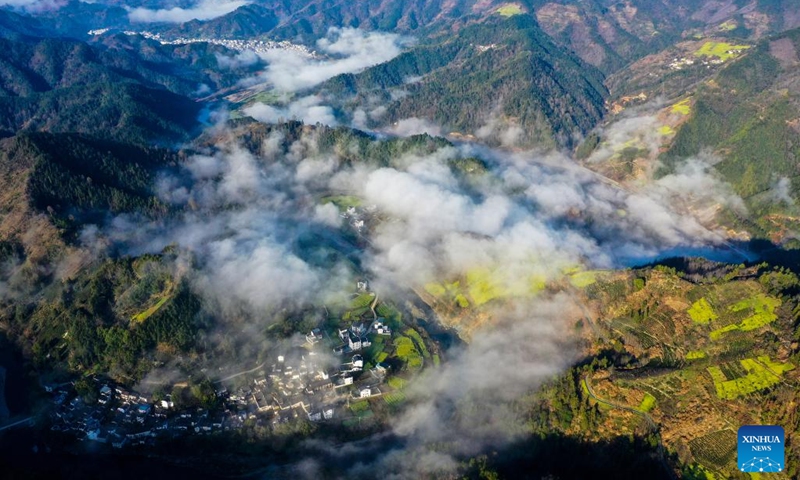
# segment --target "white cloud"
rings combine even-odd
[[[432,136],[442,136],[442,129],[438,126],[426,119],[412,117],[404,119],[398,121],[389,128],[388,132],[394,135],[401,136],[411,136],[426,133]]]
[[[227,14],[249,3],[249,1],[241,0],[201,0],[197,4],[190,8],[175,7],[168,9],[151,9],[140,7],[134,8],[129,10],[128,16],[131,22],[146,23],[182,23],[194,20],[207,20],[219,17]]]
[[[368,67],[389,61],[401,53],[408,40],[395,34],[376,32],[368,32],[352,28],[331,28],[326,37],[318,41],[317,46],[321,52],[330,55],[324,59],[309,57],[306,53],[290,50],[270,50],[261,54],[262,58],[269,64],[263,73],[256,79],[251,79],[245,83],[266,82],[283,92],[294,92],[310,88],[340,74],[358,72]]]
[[[245,50],[233,56],[228,56],[218,53],[214,53],[219,67],[225,69],[237,69],[254,65],[261,61],[260,57],[253,51],[249,50]]]
[[[29,13],[35,13],[59,9],[68,3],[67,0],[0,0],[0,6],[5,7],[11,7],[11,8],[25,11]]]
[[[279,123],[283,121],[294,120],[298,120],[308,124],[314,124],[318,123],[331,126],[338,125],[333,110],[330,106],[322,105],[322,98],[316,95],[310,95],[292,102],[285,106],[277,106],[267,105],[260,102],[245,108],[243,112],[255,119],[265,123]]]

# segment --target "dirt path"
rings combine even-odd
[[[630,412],[644,419],[652,430],[657,435],[658,441],[658,454],[663,467],[668,474],[670,478],[677,479],[673,470],[666,460],[666,453],[661,438],[658,425],[649,414],[633,407],[619,404],[601,398],[596,395],[592,388],[589,374],[587,374],[582,381],[590,397],[599,403],[615,408]]]

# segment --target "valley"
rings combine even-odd
[[[104,475],[134,462],[127,476],[152,467],[177,476],[300,478],[764,478],[737,468],[738,426],[772,424],[784,427],[787,464],[774,478],[797,477],[799,328],[798,185],[800,7],[784,0],[720,1],[605,0],[276,2],[112,1],[50,5],[32,0],[0,7],[0,361],[7,389],[0,407],[0,457],[15,477]]]

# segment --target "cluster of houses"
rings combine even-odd
[[[347,328],[338,330],[338,336],[342,343],[333,349],[335,354],[350,354],[370,347],[372,343],[367,335],[371,332],[383,336],[391,336],[391,329],[385,324],[383,319],[378,318],[368,327],[363,323],[356,323]],[[310,335],[315,333],[312,331]]]
[[[362,233],[367,225],[370,215],[377,211],[377,206],[371,205],[365,208],[359,208],[352,206],[345,209],[340,215],[340,216],[347,221],[350,226],[358,232]]]
[[[213,413],[201,408],[189,409],[180,412],[174,411],[174,404],[169,397],[157,401],[146,395],[130,391],[120,386],[113,386],[109,383],[99,384],[99,394],[96,403],[87,403],[71,389],[71,385],[63,385],[52,391],[54,406],[51,416],[51,430],[67,434],[82,440],[89,440],[107,444],[117,448],[139,445],[152,445],[158,437],[175,438],[189,433],[198,434],[206,434],[241,427],[247,415],[227,409]]]
[[[674,58],[673,60],[669,65],[670,69],[675,70],[681,70],[685,67],[691,66],[695,64],[696,60],[689,58],[684,57],[680,58]]]
[[[84,440],[108,444],[116,448],[139,445],[153,445],[160,438],[177,438],[187,434],[206,435],[243,428],[246,422],[257,425],[276,426],[302,417],[314,422],[330,420],[342,415],[349,400],[373,397],[382,394],[379,386],[386,374],[386,366],[381,364],[365,373],[364,354],[351,352],[342,358],[315,353],[316,348],[294,347],[284,354],[277,356],[273,364],[252,374],[247,384],[231,392],[220,386],[215,393],[223,406],[217,411],[211,412],[202,408],[185,408],[178,411],[169,394],[155,399],[147,395],[131,391],[108,382],[98,382],[96,386],[99,391],[96,402],[88,403],[68,383],[49,389],[53,395],[53,408],[51,429]],[[353,335],[361,345],[353,344],[354,351],[363,349],[369,342],[366,338],[366,328],[362,325],[342,333],[345,339]],[[305,337],[310,346],[318,345],[325,338],[321,331],[315,329]],[[378,328],[387,328],[377,321],[371,328],[377,333]]]
[[[698,63],[700,63],[707,68],[709,68],[713,65],[719,65],[725,63],[725,58],[713,58],[700,60],[686,57],[679,58],[675,57],[669,65],[669,69],[676,71],[682,70],[686,67],[690,67]],[[737,48],[733,49],[726,50],[727,55],[735,56],[741,54],[744,50]]]
[[[278,356],[276,362],[254,379],[249,399],[259,413],[269,413],[273,424],[282,423],[302,415],[313,421],[333,418],[338,403],[335,395],[331,395],[334,385],[326,364],[315,352],[300,348],[296,348],[284,355]],[[318,342],[318,332],[311,332],[308,337],[313,341]]]
[[[181,37],[173,38],[166,38],[158,33],[154,33],[147,31],[122,31],[126,35],[140,35],[148,39],[157,41],[162,44],[169,44],[180,45],[196,43],[206,43],[220,45],[233,50],[242,51],[252,51],[258,53],[265,53],[270,51],[279,50],[291,51],[311,58],[315,58],[319,55],[309,48],[303,45],[293,43],[289,41],[276,41],[257,39],[236,39],[214,38],[205,37],[203,38]],[[91,30],[87,33],[90,35],[101,35],[111,30],[106,28]]]
[[[105,443],[118,448],[131,445],[152,445],[160,438],[179,438],[186,434],[206,435],[254,426],[277,426],[295,419],[305,419],[316,422],[352,417],[353,413],[347,408],[348,402],[382,395],[381,389],[389,369],[388,365],[368,357],[370,347],[377,337],[390,337],[393,331],[381,317],[369,322],[355,323],[347,327],[325,332],[318,328],[305,334],[305,343],[297,343],[276,356],[271,364],[264,364],[257,370],[246,372],[242,382],[230,391],[220,384],[215,391],[220,407],[212,411],[196,407],[177,407],[169,395],[161,395],[155,398],[129,390],[105,380],[96,380],[97,401],[87,403],[69,383],[45,388],[53,395],[52,429],[84,440]],[[358,284],[359,291],[366,291],[369,285],[364,281]]]

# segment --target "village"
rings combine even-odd
[[[389,321],[373,312],[377,300],[374,293],[366,292],[367,282],[358,282],[359,292],[350,307],[371,300],[371,304],[346,313],[365,313],[336,328],[316,328],[299,337],[279,354],[255,368],[235,377],[235,382],[219,380],[213,383],[214,407],[195,403],[188,405],[173,398],[174,393],[149,394],[133,391],[106,379],[92,378],[93,401],[79,393],[72,383],[44,387],[52,396],[51,430],[84,441],[104,443],[116,448],[154,444],[163,439],[173,439],[188,435],[209,435],[256,426],[274,429],[294,421],[354,423],[370,413],[369,402],[385,396],[385,402],[392,407],[405,398],[401,388],[407,383],[408,363],[415,370],[421,368],[422,355],[417,352],[427,350],[419,334],[411,329],[405,331],[406,335],[395,335]],[[384,348],[393,349],[391,356]]]
[[[147,31],[131,31],[127,30],[122,32],[126,35],[140,35],[147,39],[154,40],[165,45],[180,45],[196,43],[206,43],[224,46],[224,47],[241,52],[246,51],[250,51],[257,54],[264,53],[274,50],[279,50],[290,51],[311,58],[317,58],[318,54],[309,48],[303,45],[293,43],[285,40],[279,41],[256,39],[251,38],[247,39],[204,38],[192,38],[188,37],[166,38],[160,34]],[[101,35],[109,31],[109,29],[98,29],[87,32],[90,35]]]

